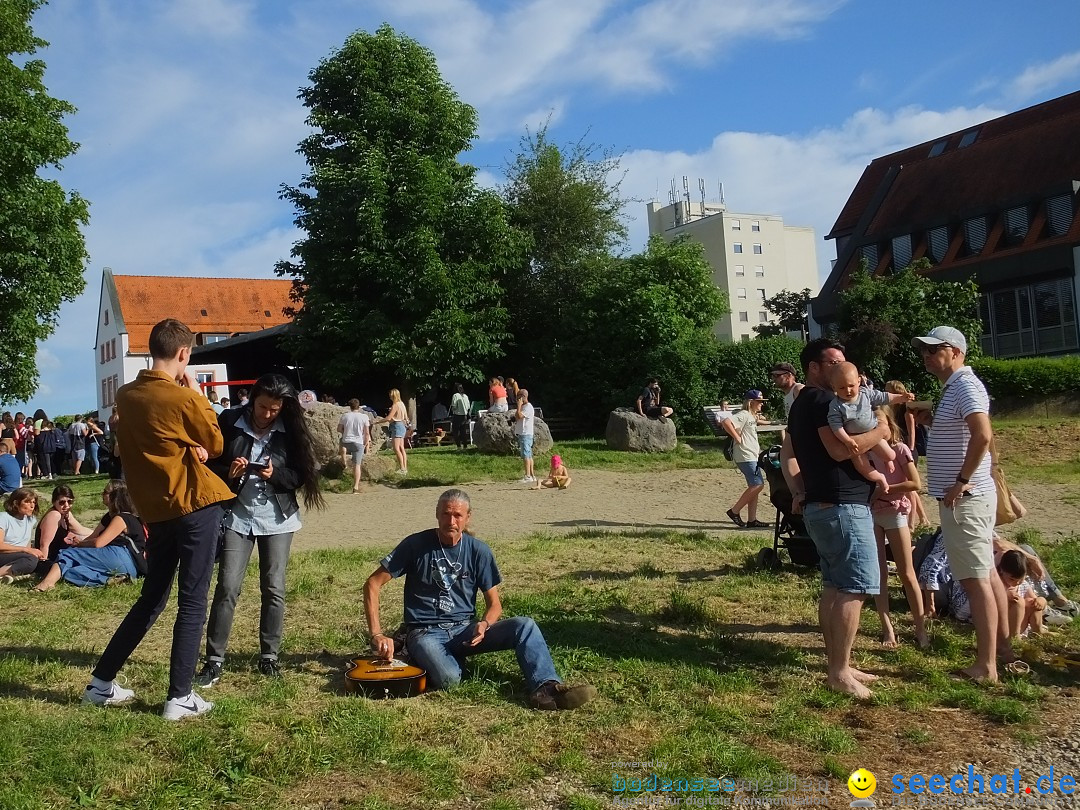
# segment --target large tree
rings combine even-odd
[[[813,295],[809,287],[799,291],[782,290],[775,295],[765,300],[764,306],[774,317],[767,323],[755,326],[754,330],[759,338],[782,336],[790,332],[798,332],[805,341],[808,334],[807,308]]]
[[[76,193],[67,193],[58,181],[38,176],[42,169],[59,170],[61,161],[74,153],[79,146],[70,140],[62,118],[76,110],[71,104],[51,97],[44,83],[45,62],[29,57],[48,44],[34,35],[29,21],[45,0],[0,0],[0,147],[0,321],[3,325],[0,359],[0,402],[25,401],[35,393],[38,384],[37,345],[54,332],[60,303],[75,299],[85,288],[83,273],[87,255],[81,227],[88,222],[88,203]]]
[[[340,384],[368,371],[379,371],[409,390],[460,378],[479,382],[489,361],[502,355],[508,320],[500,278],[516,257],[520,240],[507,223],[499,196],[476,186],[474,168],[457,160],[476,135],[476,114],[441,78],[433,53],[384,25],[374,33],[356,32],[308,75],[312,85],[299,91],[314,132],[299,144],[309,170],[298,187],[283,186],[282,196],[297,207],[296,223],[307,235],[292,248],[293,261],[278,262],[277,272],[293,276],[297,312],[292,345],[302,360],[326,382]]]
[[[975,281],[954,282],[936,281],[926,275],[932,266],[925,258],[891,275],[875,277],[864,266],[854,274],[848,287],[840,294],[839,325],[849,358],[865,369],[870,376],[880,382],[895,378],[920,391],[934,385],[926,373],[921,359],[911,344],[911,339],[941,325],[955,326],[968,337],[969,357],[978,357],[982,327],[978,312],[979,294]]]

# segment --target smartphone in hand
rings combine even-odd
[[[249,461],[247,465],[246,470],[248,473],[255,474],[259,473],[268,468],[268,463],[260,461]]]

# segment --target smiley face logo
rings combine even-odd
[[[864,768],[860,768],[849,775],[848,784],[848,788],[852,795],[860,799],[866,798],[872,795],[876,789],[876,780],[873,774]]]

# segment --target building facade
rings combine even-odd
[[[846,287],[851,274],[864,262],[875,276],[891,273],[922,257],[931,261],[930,277],[944,281],[974,279],[981,290],[982,351],[997,358],[1075,353],[1080,347],[1075,305],[1080,293],[1080,204],[1080,91],[967,128],[874,160],[865,170],[827,238],[836,240],[837,261],[812,309],[815,320],[826,324],[836,320],[839,293]]]
[[[812,228],[785,225],[781,216],[731,212],[722,204],[684,201],[665,206],[653,201],[648,204],[649,235],[660,234],[669,241],[685,234],[702,245],[707,260],[712,268],[714,284],[729,295],[731,312],[716,322],[715,332],[719,339],[726,341],[743,341],[755,337],[754,327],[772,319],[763,302],[782,290],[819,289],[814,232]]]
[[[270,279],[202,278],[120,275],[104,268],[97,317],[95,349],[98,417],[105,420],[110,416],[118,388],[136,377],[139,371],[150,367],[149,334],[154,325],[165,318],[175,318],[187,324],[196,335],[196,345],[206,345],[235,336],[290,322],[283,310],[290,305],[291,281]],[[225,364],[192,361],[188,371],[201,383],[228,380]]]

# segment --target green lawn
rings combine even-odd
[[[588,530],[564,536],[536,535],[496,544],[507,614],[531,615],[540,622],[564,678],[596,684],[601,696],[579,712],[541,713],[528,710],[516,662],[511,652],[476,658],[472,680],[448,692],[384,704],[342,694],[343,661],[362,650],[361,585],[383,550],[317,551],[294,555],[290,564],[283,681],[267,682],[256,671],[258,602],[252,578],[239,606],[226,678],[206,695],[217,704],[208,717],[174,726],[158,717],[166,688],[172,615],[168,610],[121,674],[140,697],[132,707],[103,710],[78,703],[90,668],[138,590],[136,585],[92,590],[61,586],[45,596],[27,594],[21,585],[0,589],[0,761],[5,762],[4,810],[27,808],[407,807],[460,806],[462,796],[489,810],[535,807],[542,799],[562,808],[609,807],[618,778],[649,775],[611,766],[615,762],[655,760],[660,777],[776,780],[787,774],[831,780],[834,791],[856,766],[926,772],[950,745],[996,733],[1023,735],[1038,730],[1041,707],[1067,678],[1037,665],[1037,680],[1011,678],[991,690],[951,680],[948,673],[971,657],[971,630],[938,623],[931,653],[919,653],[911,643],[889,652],[876,646],[877,618],[867,610],[857,654],[859,665],[886,675],[866,708],[824,689],[820,640],[815,628],[816,572],[788,567],[777,573],[755,571],[750,563],[763,535],[660,532],[612,534]],[[1080,546],[1075,538],[1048,549],[1048,561],[1065,589],[1080,588]],[[400,584],[384,591],[384,623],[400,615]],[[899,631],[910,638],[910,626],[893,589]],[[1069,627],[1053,644],[1076,643],[1078,633]]]

